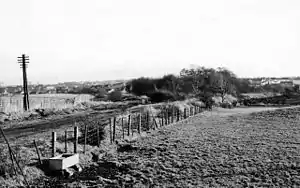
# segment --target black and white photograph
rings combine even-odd
[[[300,0],[0,0],[0,188],[259,188],[300,188]]]

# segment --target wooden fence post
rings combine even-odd
[[[114,117],[113,120],[113,142],[115,142],[116,138],[116,117]]]
[[[65,140],[64,138],[65,142],[65,153],[69,152],[68,151],[68,147],[67,143],[68,135],[67,136],[68,132],[69,131],[65,130]]]
[[[151,128],[151,117],[150,119],[151,116],[149,112],[147,112],[147,120],[148,130],[152,129]]]
[[[113,121],[112,123],[112,118],[109,118],[110,134],[110,143],[113,143],[113,134],[112,125]]]
[[[37,154],[38,156],[39,164],[42,165],[42,163],[40,153],[35,140],[34,141],[34,145],[36,149]]]
[[[149,127],[149,112],[146,112],[145,123],[147,132],[150,128]]]
[[[122,137],[124,140],[125,136],[124,124],[124,120],[123,116],[121,120],[122,132]]]
[[[74,128],[74,153],[77,153],[78,151],[78,128],[76,125]]]
[[[168,125],[169,124],[168,119],[168,110],[166,110],[165,113],[165,125]]]
[[[87,138],[87,126],[85,123],[84,130],[84,143],[83,152],[85,155],[86,150]]]
[[[153,116],[154,126],[154,130],[158,128],[158,123],[156,121],[155,116]]]
[[[52,132],[52,157],[54,157],[56,152],[56,132]]]
[[[128,123],[127,121],[128,125],[128,129],[127,136],[130,136],[131,124],[131,115],[128,115]]]
[[[131,134],[133,137],[134,133],[134,126],[133,128],[132,124],[135,125],[135,122],[134,121],[136,120],[136,116],[132,116],[131,120],[132,118],[132,120],[131,124],[132,122],[131,127]]]
[[[138,122],[138,133],[141,134],[141,128],[142,124],[141,126],[142,120],[142,115],[140,112],[138,116],[139,117]]]
[[[188,118],[189,108],[186,108],[186,117],[184,118]]]

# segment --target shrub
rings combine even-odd
[[[139,96],[142,95],[146,95],[154,91],[155,89],[156,80],[155,79],[140,77],[142,78],[135,79],[131,81],[131,91],[134,94]],[[126,87],[129,88],[130,86]]]
[[[176,96],[171,92],[166,90],[158,90],[160,91],[155,91],[150,93],[148,96],[150,98],[151,102],[157,102],[170,101],[174,101],[176,100]]]
[[[113,102],[121,101],[122,99],[122,95],[121,91],[114,91],[110,93],[109,92],[108,99],[109,100]]]
[[[103,88],[101,88],[97,90],[95,94],[95,97],[98,98],[105,98],[107,95],[107,91]]]
[[[224,102],[219,105],[223,108],[229,108],[229,109],[233,108],[233,105],[231,103],[227,102]]]

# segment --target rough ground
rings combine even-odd
[[[300,187],[300,121],[299,117],[300,109],[285,109],[273,111],[250,113],[262,109],[253,108],[249,109],[221,110],[213,112],[206,112],[190,119],[161,129],[125,148],[119,148],[119,151],[103,157],[81,173],[68,180],[47,179],[39,182],[39,186],[58,187]]]

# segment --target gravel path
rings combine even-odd
[[[300,121],[299,117],[300,109],[283,109],[275,111],[259,112],[260,110],[254,108],[251,110],[247,109],[221,110],[200,114],[183,122],[165,127],[134,143],[124,151],[116,152],[105,157],[89,168],[85,168],[83,172],[74,176],[71,180],[64,181],[48,181],[48,185],[75,187],[188,187],[300,187]],[[257,112],[252,114],[248,112]]]

